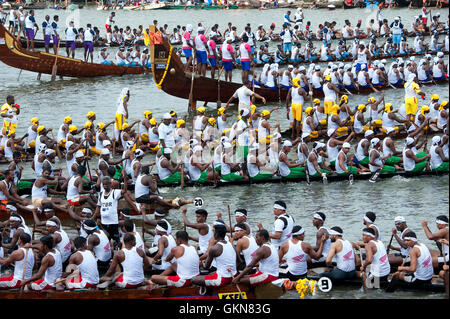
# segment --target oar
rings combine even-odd
[[[59,278],[54,282],[53,282],[52,286],[56,286],[55,285],[65,281],[69,279],[73,278],[80,274],[80,270],[78,269],[77,269],[71,273],[71,274],[67,276],[69,277],[63,278]]]
[[[398,276],[394,276],[389,283],[385,290],[385,291],[390,293],[395,291],[397,287],[397,284],[399,280]],[[407,259],[410,254],[410,250],[407,255],[403,261],[401,265],[401,266],[405,266],[404,265]]]
[[[243,298],[243,295],[238,284],[236,284],[236,286],[238,290],[241,297]],[[234,277],[232,273],[230,268],[227,268],[227,270],[230,274],[233,279]]]
[[[230,226],[230,230],[231,238],[233,237],[233,233],[232,226],[231,217],[230,208],[229,204],[227,204],[228,214]]]
[[[55,60],[54,64],[52,68],[51,81],[55,81],[57,72],[57,60],[58,58],[59,48],[61,40],[58,43],[57,47]]]
[[[59,159],[62,160],[62,155],[60,150],[59,147],[58,141],[56,139],[56,152]],[[51,131],[52,137],[55,140],[54,136],[53,131]]]
[[[115,122],[114,120],[113,132],[112,130],[113,140],[113,148],[112,146],[113,150],[112,150],[113,152],[113,158],[115,155],[116,149],[116,145],[115,130]],[[120,132],[119,133],[120,135]]]
[[[375,183],[377,179],[381,173],[381,169],[379,170],[378,170],[375,172],[373,174],[369,180],[369,182],[374,183]]]
[[[390,254],[389,253],[390,247],[392,243],[393,237],[394,239],[394,234],[392,234],[390,240],[387,250],[386,255]]]
[[[23,69],[20,69],[19,74],[17,80],[18,82],[20,77],[21,76],[22,70]]]
[[[353,160],[352,160],[350,165],[349,180],[349,184],[352,185],[353,185],[354,178],[353,173]]]
[[[366,275],[365,271],[361,271],[361,278],[364,292],[367,292],[366,279]],[[361,266],[363,265],[362,248],[360,247],[359,251]]]
[[[224,68],[223,66],[218,74],[218,93],[217,108],[220,108],[221,106],[220,89],[220,78],[222,73],[224,69]]]
[[[29,249],[28,247],[26,250],[24,265],[24,267],[22,277],[22,282],[24,281],[26,272],[27,265],[27,261]],[[21,286],[19,296],[19,300],[21,297],[23,292],[24,286]]]
[[[181,186],[183,189],[185,185],[184,174],[184,163],[181,163],[180,173],[181,179]]]
[[[306,161],[305,165],[306,181],[307,185],[310,186],[311,184],[310,180],[310,176],[309,171],[307,165],[308,165]]]

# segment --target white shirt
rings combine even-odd
[[[101,223],[105,225],[118,224],[118,213],[117,209],[119,200],[121,197],[121,190],[116,189],[112,189],[109,194],[105,196],[105,192],[101,192],[98,201],[97,206],[100,206]]]
[[[239,102],[239,110],[243,107],[244,107],[248,108],[250,105],[250,98],[253,94],[253,93],[250,89],[245,86],[240,87],[242,88],[237,89],[233,95],[234,98],[238,98]]]

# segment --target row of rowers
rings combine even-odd
[[[136,186],[136,192],[147,191],[152,182],[148,167],[156,164],[158,172],[156,179],[166,183],[181,183],[182,176],[195,182],[202,182],[219,180],[232,181],[246,178],[269,179],[275,174],[287,178],[301,178],[308,174],[313,177],[335,173],[345,175],[370,171],[388,173],[403,169],[409,172],[419,172],[425,170],[448,171],[448,114],[443,128],[443,136],[433,136],[431,149],[426,150],[428,139],[424,129],[431,129],[433,124],[429,107],[423,106],[413,122],[406,121],[406,126],[390,126],[385,128],[386,134],[375,134],[384,129],[375,122],[365,121],[362,113],[366,106],[362,105],[355,116],[355,123],[360,121],[364,129],[358,132],[342,125],[339,106],[332,108],[328,127],[313,126],[314,109],[308,108],[302,135],[283,142],[277,125],[271,126],[269,122],[272,110],[252,113],[246,109],[241,110],[239,118],[230,129],[224,129],[221,135],[215,127],[216,119],[204,116],[205,110],[202,106],[194,118],[194,129],[192,133],[187,130],[185,120],[176,120],[176,114],[165,114],[159,126],[153,125],[155,121],[147,111],[144,122],[150,122],[149,139],[145,140],[145,134],[137,134],[130,126],[124,125],[120,135],[122,158],[117,160],[111,158],[114,149],[103,123],[98,123],[95,135],[90,131],[91,125],[86,125],[83,139],[76,137],[76,126],[70,133],[70,118],[62,125],[69,128],[64,147],[60,147],[64,139],[59,144],[47,136],[48,130],[37,124],[37,136],[34,142],[36,150],[31,166],[36,175],[31,201],[47,198],[47,183],[58,183],[51,179],[56,176],[65,182],[61,187],[69,201],[80,196],[84,182],[79,174],[80,165],[88,158],[83,151],[89,143],[91,152],[99,154],[98,165],[94,169],[98,177],[110,176],[118,178],[122,175],[128,176]],[[7,170],[11,172],[11,183],[19,185],[21,177],[21,168],[18,164],[26,150],[21,139],[15,139],[15,133],[6,138],[5,155],[11,153],[11,161]],[[56,150],[65,154],[69,180],[62,176],[62,169],[55,169]],[[403,128],[408,132],[403,149],[398,151],[394,141]],[[319,131],[328,137],[327,143],[311,142],[312,137],[317,137]],[[147,153],[156,153],[156,161],[144,164],[143,159]],[[361,138],[355,147],[355,154],[351,154],[350,141],[356,137]],[[376,110],[383,97],[378,100],[370,99],[370,109]],[[9,185],[4,185],[2,200],[9,200]],[[396,116],[388,103],[384,108],[386,114]],[[288,155],[296,145],[296,160],[290,159]],[[122,164],[122,173],[116,171],[116,164]],[[222,108],[219,113],[224,112],[218,120],[223,120],[226,111]],[[315,129],[308,132],[308,126]]]
[[[404,85],[408,80],[411,74],[415,75],[419,83],[426,83],[432,81],[441,81],[447,79],[448,67],[444,61],[444,53],[440,52],[434,58],[430,55],[427,55],[417,63],[414,56],[405,61],[403,58],[396,58],[388,67],[386,59],[370,61],[369,54],[365,48],[360,55],[359,52],[353,63],[344,64],[343,62],[337,63],[329,62],[327,67],[324,68],[317,64],[311,63],[307,69],[303,66],[297,66],[289,65],[286,70],[280,70],[278,63],[265,64],[260,74],[255,77],[255,85],[275,89],[279,86],[283,88],[288,89],[294,85],[294,81],[297,81],[299,86],[305,90],[311,92],[314,90],[323,91],[326,96],[334,94],[333,90],[330,91],[327,83],[330,83],[339,90],[352,89],[373,88],[374,90],[392,85]],[[248,71],[249,74],[248,79],[252,79],[252,72]],[[243,80],[245,81],[244,74],[243,70]]]
[[[440,271],[448,260],[448,216],[442,215],[436,218],[437,232],[432,234],[425,219],[421,224],[427,238],[442,243],[444,255],[418,242],[416,234],[407,225],[405,217],[397,216],[394,221],[395,225],[391,232],[400,246],[389,245],[387,249],[381,239],[380,229],[375,225],[376,214],[368,211],[363,217],[362,240],[353,243],[344,238],[344,232],[341,227],[335,226],[329,229],[324,226],[326,215],[320,211],[313,215],[312,223],[317,229],[315,246],[304,241],[306,234],[304,228],[296,224],[292,215],[288,214],[285,202],[277,200],[272,207],[275,219],[272,232],[268,232],[261,223],[257,223],[258,229],[254,237],[247,220],[247,210],[238,208],[235,212],[236,224],[228,226],[224,223],[220,211],[213,226],[206,224],[208,213],[205,209],[196,209],[194,222],[188,220],[186,207],[181,211],[185,226],[195,229],[198,233],[198,237],[189,236],[185,230],[177,231],[174,236],[169,222],[156,213],[156,219],[150,220],[143,215],[144,222],[155,227],[153,244],[146,243],[136,230],[134,222],[123,214],[119,222],[122,238],[115,238],[103,228],[102,224],[97,225],[95,219],[77,216],[76,220],[82,222],[78,237],[70,239],[62,228],[59,219],[54,216],[54,207],[48,206],[45,210],[45,216],[53,216],[38,224],[46,227],[35,229],[43,235],[39,240],[32,240],[31,232],[20,215],[16,213],[14,205],[7,205],[11,216],[0,227],[10,227],[10,243],[2,243],[0,265],[5,266],[14,264],[14,272],[9,276],[0,279],[0,289],[11,289],[24,286],[28,289],[37,290],[64,289],[62,285],[69,289],[96,287],[101,281],[103,288],[113,283],[119,288],[135,288],[139,286],[156,284],[174,287],[184,287],[192,284],[204,286],[221,286],[231,283],[240,283],[255,286],[263,283],[290,280],[294,281],[306,277],[308,268],[324,266],[332,267],[320,275],[338,280],[351,279],[361,275],[362,271],[370,270],[368,276],[385,281],[390,273],[396,271],[394,275],[415,287],[430,283],[434,273]],[[365,248],[365,256],[360,259],[353,251]],[[151,270],[150,280],[145,280],[144,269]],[[287,263],[287,272],[280,272],[279,266]],[[80,272],[70,274],[67,270],[76,269]],[[118,273],[119,263],[124,271]],[[388,254],[389,249],[399,253]],[[99,271],[105,273],[100,279]],[[199,243],[192,245],[189,240]],[[62,271],[67,264],[66,273]]]

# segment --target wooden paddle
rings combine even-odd
[[[238,284],[236,284],[236,286],[238,290],[241,297],[244,298],[243,294],[242,293]],[[234,277],[232,273],[230,268],[227,268],[227,270],[233,278],[234,278]]]
[[[61,41],[59,39],[57,47],[55,60],[54,64],[52,68],[51,81],[55,81],[57,72],[57,61],[59,52],[59,48]]]
[[[224,69],[224,68],[223,66],[218,74],[218,93],[217,108],[220,108],[221,106],[220,89],[220,78],[222,73]]]
[[[181,188],[184,188],[185,184],[184,175],[184,163],[181,163],[180,173],[181,179]]]
[[[50,131],[52,136],[52,139],[56,141],[56,152],[59,159],[62,160],[62,158],[63,158],[60,150],[59,147],[58,141],[56,140],[55,139],[53,132],[54,131]]]
[[[232,228],[231,215],[230,208],[229,204],[227,204],[228,214],[230,226],[230,230],[231,238],[233,237],[233,232]]]
[[[113,148],[112,146],[113,150],[112,150],[113,152],[113,158],[115,155],[116,149],[116,145],[115,130],[115,122],[114,120],[113,133],[112,131],[113,139]],[[120,135],[120,130],[119,133]]]
[[[195,53],[194,51],[193,61],[193,65],[191,77],[191,84],[189,96],[189,110],[193,110],[195,109],[193,106],[193,92],[194,82],[195,66],[196,66],[195,62],[196,58]]]
[[[361,278],[364,292],[367,293],[366,279],[366,275],[365,271],[361,271]],[[359,251],[361,266],[363,265],[362,248],[360,247]]]
[[[350,165],[349,180],[349,184],[352,185],[353,185],[354,178],[353,173],[353,160],[352,160]]]
[[[388,255],[390,250],[390,247],[392,243],[393,237],[394,239],[394,234],[392,234],[390,240],[387,250],[386,255]]]

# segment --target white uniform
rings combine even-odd
[[[118,209],[117,211],[119,199],[121,198],[121,190],[112,189],[107,196],[104,191],[100,193],[98,201],[97,206],[100,206],[101,223],[104,225],[118,224]]]
[[[288,242],[289,247],[287,253],[283,256],[286,260],[288,267],[288,271],[293,275],[299,276],[306,274],[307,270],[307,254],[303,250],[301,246],[302,241],[300,241],[296,244],[293,243],[291,239]]]
[[[355,270],[355,258],[353,250],[351,243],[347,240],[340,239],[336,239],[342,243],[342,250],[338,253],[335,256],[337,267],[339,269],[345,272],[349,272]]]
[[[384,244],[379,240],[371,240],[376,246],[377,252],[373,255],[373,259],[371,264],[370,273],[372,275],[378,277],[384,277],[388,275],[389,275],[391,268],[389,263],[388,258]]]
[[[165,270],[170,267],[171,263],[172,263],[176,260],[174,259],[169,262],[165,261],[166,257],[171,253],[172,248],[176,247],[176,243],[175,240],[172,235],[164,235],[161,237],[165,237],[167,239],[168,243],[167,247],[165,247],[163,254],[161,257],[161,264],[154,264],[153,263],[152,268],[161,270]]]
[[[143,263],[143,258],[137,253],[137,249],[135,246],[130,249],[124,248],[122,250],[125,256],[125,260],[121,264],[123,268],[123,281],[121,282],[116,281],[116,285],[123,288],[127,285],[139,285],[145,280],[144,276]]]
[[[208,233],[205,235],[201,235],[199,234],[198,242],[199,246],[199,252],[202,254],[204,254],[208,248],[210,238],[213,236],[211,227],[210,225],[206,225],[208,226]]]
[[[274,223],[274,233],[277,232],[281,232],[281,238],[279,239],[272,239],[271,241],[274,246],[278,248],[284,242],[290,239],[291,237],[292,231],[294,224],[294,219],[290,216],[286,214],[283,214],[276,219]]]
[[[95,232],[87,237],[87,242],[89,242],[90,237],[95,234],[99,239],[99,244],[95,246],[94,247],[94,252],[96,259],[100,261],[105,262],[110,260],[112,255],[110,244],[110,242],[103,230],[99,230],[99,232]]]

